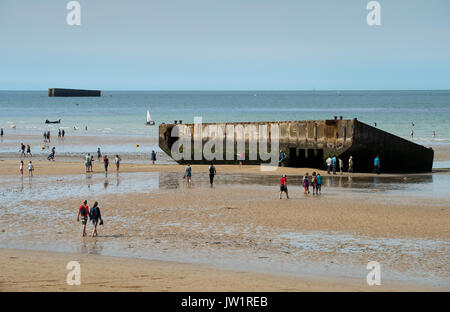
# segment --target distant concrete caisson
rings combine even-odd
[[[99,90],[91,90],[73,89],[53,88],[49,88],[48,91],[48,96],[51,97],[97,97],[101,96],[101,91]]]
[[[228,125],[241,126],[252,125],[256,126],[263,125],[277,124],[279,129],[279,149],[287,154],[286,166],[293,167],[305,167],[321,169],[325,167],[325,160],[329,155],[342,158],[346,171],[349,157],[352,156],[354,164],[352,169],[356,172],[371,172],[374,168],[374,159],[378,154],[381,158],[381,172],[404,173],[431,172],[434,155],[433,150],[394,135],[361,122],[356,119],[346,120],[336,118],[331,120],[286,121],[274,122],[242,122],[232,123],[202,124],[202,128],[212,124],[224,128]],[[176,126],[189,127],[194,134],[194,124],[160,124],[159,129],[159,147],[170,156],[172,145],[177,141],[179,137],[172,137],[172,129]],[[245,135],[245,164],[260,164],[265,162],[258,159],[249,161],[249,137]],[[236,164],[238,156],[234,152],[235,158],[231,159],[225,157],[226,150],[225,147],[223,160],[213,160],[216,164]],[[211,161],[206,159],[196,160],[192,156],[190,160],[179,159],[178,163],[205,164]],[[202,146],[211,138],[202,136]],[[224,129],[224,142],[227,139]],[[194,146],[194,140],[192,135],[192,146]],[[237,142],[234,142],[236,151]],[[267,145],[270,147],[270,140]]]

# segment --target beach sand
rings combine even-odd
[[[242,271],[217,269],[202,265],[197,265],[168,262],[89,255],[7,249],[0,249],[0,267],[5,268],[0,271],[0,291],[153,291],[161,292],[174,291],[202,292],[207,291],[249,291],[253,292],[268,291],[419,291],[441,290],[439,288],[419,287],[392,282],[386,285],[370,286],[360,279],[341,278],[337,279],[303,278],[257,273]],[[65,267],[69,261],[79,261],[81,269],[81,285],[68,285],[66,281],[68,271]]]
[[[304,196],[298,182],[287,179],[291,200],[278,199],[278,178],[280,174],[301,175],[312,168],[281,168],[276,171],[262,172],[258,166],[217,166],[216,187],[208,186],[207,165],[193,165],[193,187],[188,187],[182,177],[184,165],[157,165],[123,164],[117,177],[112,164],[110,177],[106,180],[101,165],[94,164],[95,174],[86,177],[83,162],[35,161],[35,178],[19,180],[17,160],[0,161],[0,186],[13,197],[13,207],[0,203],[0,240],[2,268],[0,290],[74,290],[64,283],[65,262],[75,257],[86,264],[87,276],[81,290],[133,290],[264,291],[311,290],[332,291],[351,290],[362,291],[385,290],[450,290],[449,252],[450,230],[450,207],[448,198],[420,198],[382,192],[372,189],[357,192],[325,187],[323,196]],[[98,238],[80,238],[80,224],[76,222],[76,209],[84,199],[99,201],[105,223]],[[376,288],[366,286],[367,262],[377,260],[383,265],[383,286]],[[25,184],[25,190],[17,189],[17,183]],[[354,178],[374,175],[354,174]],[[141,260],[137,258],[164,260],[160,261]],[[20,251],[16,248],[42,251]],[[157,185],[149,183],[154,178]],[[56,264],[58,269],[50,272]],[[336,179],[349,179],[345,176]]]

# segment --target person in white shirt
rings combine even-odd
[[[28,168],[29,176],[33,176],[34,167],[32,163],[32,161],[30,161],[28,165]]]
[[[331,157],[329,156],[326,161],[327,169],[328,174],[330,174],[331,167],[332,161]]]
[[[116,171],[119,172],[119,168],[121,159],[119,156],[120,155],[116,155],[115,157]]]
[[[19,169],[20,171],[21,176],[23,176],[24,164],[23,160],[21,160]]]

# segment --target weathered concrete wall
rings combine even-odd
[[[360,122],[355,119],[351,120],[332,120],[291,121],[271,122],[254,122],[202,124],[202,131],[210,124],[221,128],[224,134],[223,148],[223,160],[214,160],[215,163],[236,163],[238,158],[237,154],[239,142],[243,140],[245,145],[245,164],[259,164],[263,161],[258,157],[254,160],[249,160],[249,149],[250,139],[247,132],[244,139],[234,134],[234,141],[233,158],[227,160],[226,142],[227,136],[227,126],[242,127],[254,126],[258,131],[260,125],[267,125],[269,132],[268,141],[269,151],[271,138],[270,125],[275,124],[279,126],[279,149],[287,154],[287,166],[300,167],[325,168],[325,158],[335,155],[343,160],[345,170],[347,170],[348,158],[353,155],[355,172],[367,172],[373,170],[373,160],[376,155],[380,155],[382,172],[431,172],[433,157],[433,151],[424,147],[398,137]],[[206,163],[210,161],[204,158],[200,160],[194,160],[194,124],[177,125],[173,124],[161,124],[159,128],[159,145],[162,150],[171,156],[171,147],[178,137],[170,137],[173,127],[178,126],[191,132],[191,159],[178,161],[182,163]],[[212,137],[205,134],[202,139],[202,147]]]
[[[434,156],[434,152],[431,148],[427,148],[374,127],[357,121],[355,124],[355,129],[354,142],[352,146],[342,157],[347,158],[352,154],[354,161],[354,169],[361,172],[369,172],[373,170],[373,162],[375,157],[379,154],[381,162],[381,171],[398,173],[405,172],[431,172]]]
[[[101,96],[101,91],[99,90],[91,90],[71,89],[53,88],[49,88],[48,91],[48,96],[51,97],[76,97],[80,96],[87,97],[96,97]]]

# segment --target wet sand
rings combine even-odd
[[[369,286],[359,279],[341,278],[337,279],[303,278],[211,268],[207,266],[177,263],[92,255],[17,250],[13,249],[0,249],[0,267],[9,269],[0,271],[0,291],[149,291],[165,292],[170,291],[186,291],[190,292],[207,291],[351,291],[438,291],[443,289],[406,285],[392,282],[377,286]],[[71,286],[66,283],[66,277],[69,271],[65,267],[69,261],[79,261],[81,268],[81,286]]]
[[[220,284],[198,290],[237,290],[242,285],[251,290],[288,290],[291,286],[282,288],[276,285],[284,285],[286,275],[315,287],[309,288],[294,283],[292,289],[334,290],[335,280],[339,285],[348,279],[356,282],[344,289],[365,290],[366,263],[373,260],[381,262],[385,285],[399,285],[385,290],[450,289],[449,255],[450,251],[450,201],[445,192],[437,199],[425,192],[423,197],[414,195],[422,189],[407,188],[394,192],[375,186],[373,179],[384,179],[371,175],[356,175],[352,177],[326,177],[322,196],[303,195],[299,185],[299,176],[307,169],[283,168],[274,172],[261,172],[259,166],[218,166],[215,188],[209,188],[205,166],[193,166],[194,179],[191,188],[181,176],[185,166],[124,164],[121,175],[110,174],[107,179],[99,166],[94,166],[96,173],[85,175],[82,163],[36,162],[36,175],[33,179],[17,177],[17,161],[0,161],[0,193],[3,197],[0,207],[0,248],[13,248],[71,253],[86,257],[97,254],[100,264],[104,256],[138,258],[207,266],[211,273],[199,280],[206,282],[224,269],[255,274],[270,273],[279,283],[267,280],[253,284],[247,284],[231,274],[230,288],[220,288]],[[80,238],[80,224],[76,222],[76,209],[86,197],[91,205],[95,199],[99,201],[105,221],[98,238]],[[282,172],[292,176],[288,181],[291,200],[278,200],[278,178]],[[438,176],[417,176],[408,176],[408,180],[420,179],[418,184],[433,182]],[[37,281],[45,276],[45,272],[37,273]],[[351,185],[347,188],[338,187],[343,182]],[[120,290],[120,279],[113,279]],[[145,282],[135,282],[145,288]],[[174,268],[171,276],[176,276]]]

